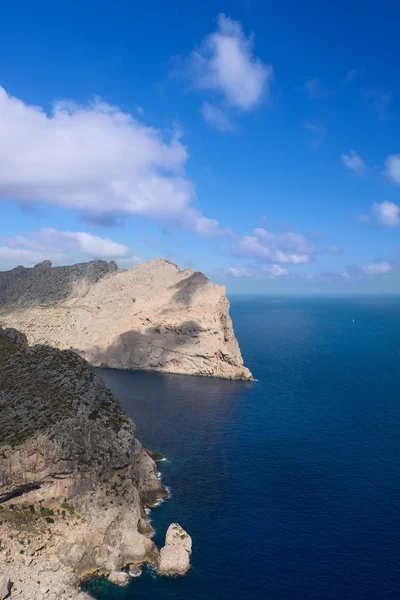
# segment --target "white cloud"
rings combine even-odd
[[[235,126],[233,122],[223,112],[223,111],[211,104],[206,102],[202,105],[201,110],[202,116],[210,126],[216,129],[221,132],[229,132],[234,130]]]
[[[385,202],[373,204],[372,211],[376,216],[380,224],[389,227],[396,227],[400,226],[400,207],[394,203],[386,201]]]
[[[227,269],[227,273],[232,276],[236,278],[246,277],[250,277],[254,275],[254,272],[249,270],[245,268],[239,268],[231,267]]]
[[[355,150],[351,150],[349,154],[341,154],[341,158],[343,163],[346,167],[354,172],[359,175],[363,175],[366,171],[366,167],[365,163],[363,159]]]
[[[385,173],[389,180],[399,185],[400,185],[400,154],[392,155],[387,158],[385,162]]]
[[[54,262],[72,262],[82,258],[116,260],[122,263],[131,265],[139,261],[130,248],[114,241],[109,238],[104,238],[84,232],[61,231],[56,229],[46,228],[28,234],[4,239],[5,246],[0,247],[0,262],[2,268],[6,268],[10,265],[22,264],[26,266],[31,266],[46,259],[50,259]]]
[[[386,227],[400,227],[400,206],[392,202],[385,201],[381,203],[375,203],[371,208],[369,214],[362,214],[356,217],[356,220],[361,223],[370,223],[375,222],[380,225]]]
[[[190,70],[195,86],[200,90],[207,90],[219,93],[228,105],[243,111],[248,111],[254,109],[268,93],[273,74],[273,68],[269,65],[265,65],[259,58],[254,55],[254,41],[252,36],[246,37],[240,22],[236,22],[222,14],[217,17],[217,29],[204,39],[199,49],[191,54],[190,61]]]
[[[254,230],[254,234],[258,239],[263,240],[272,240],[274,237],[274,235],[270,233],[266,230],[263,228],[257,228],[255,229]]]
[[[301,234],[290,232],[277,235],[272,234],[261,228],[253,230],[254,236],[233,236],[234,241],[230,249],[230,255],[236,257],[244,257],[262,260],[266,260],[272,263],[287,264],[302,264],[310,262],[312,254],[316,252],[316,248]]]
[[[361,267],[361,269],[365,274],[369,276],[384,275],[390,273],[392,270],[392,265],[386,261],[379,263],[375,263],[367,265]]]
[[[49,116],[41,107],[28,105],[16,98],[9,96],[0,86],[0,199],[14,200],[25,204],[46,203],[77,210],[93,219],[106,222],[122,215],[142,215],[159,220],[167,220],[200,232],[210,230],[203,225],[207,219],[193,205],[195,197],[194,187],[185,176],[185,165],[188,159],[187,148],[181,143],[179,131],[165,132],[146,126],[131,115],[98,99],[86,106],[64,101],[55,103]],[[211,230],[215,233],[215,220]]]

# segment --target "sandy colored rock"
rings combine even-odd
[[[249,370],[244,366],[229,314],[229,304],[224,287],[212,284],[206,276],[191,269],[180,270],[177,265],[163,259],[158,259],[142,263],[131,270],[118,269],[115,263],[100,261],[67,267],[52,267],[48,260],[32,269],[20,267],[0,274],[0,324],[9,327],[16,327],[25,333],[30,343],[48,344],[58,348],[75,350],[92,365],[123,369],[155,371],[247,380],[252,378]]]
[[[121,571],[113,571],[109,574],[108,578],[109,582],[122,587],[127,585],[129,583],[130,577],[128,573]]]
[[[0,576],[0,600],[5,600],[9,595],[9,594],[11,587],[11,582],[9,578],[5,576]]]
[[[180,525],[174,523],[169,526],[166,536],[165,545],[161,550],[158,570],[159,574],[166,575],[183,575],[190,569],[190,557],[192,553],[192,539],[183,529]]]
[[[151,531],[145,512],[146,505],[167,494],[158,478],[156,465],[135,437],[135,424],[123,411],[117,399],[95,374],[86,361],[73,352],[59,350],[46,346],[27,347],[25,338],[13,330],[0,330],[0,552],[0,574],[12,583],[10,598],[22,600],[79,600],[84,597],[79,591],[79,580],[89,574],[100,573],[106,576],[127,566],[144,563],[158,564],[158,549],[148,536]]]

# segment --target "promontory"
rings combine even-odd
[[[224,286],[215,285],[202,273],[190,269],[180,270],[178,266],[163,258],[141,263],[130,270],[119,269],[114,262],[98,261],[54,268],[49,260],[30,268],[18,267],[10,271],[0,273],[0,326],[17,328],[25,333],[30,344],[47,344],[56,348],[74,350],[92,365],[121,369],[155,371],[183,374],[202,375],[231,379],[252,380],[252,375],[244,365],[229,313],[229,304]]]
[[[0,329],[0,598],[24,600],[86,600],[90,597],[79,589],[82,578],[97,574],[121,585],[129,580],[128,568],[135,573],[143,562],[149,564],[163,574],[182,574],[188,569],[191,549],[190,537],[176,523],[172,527],[180,533],[180,545],[168,534],[162,556],[149,536],[152,532],[144,509],[167,495],[149,451],[144,449],[136,437],[134,423],[123,411],[117,399],[94,372],[86,361],[73,352],[42,345],[29,347],[25,335],[13,329]]]

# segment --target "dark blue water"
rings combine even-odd
[[[173,498],[152,512],[152,522],[157,531],[156,542],[161,545],[168,525],[176,520],[193,536],[193,568],[185,578],[161,579],[148,572],[124,590],[96,585],[98,599],[191,600],[319,599],[385,600],[400,599],[400,298],[312,299],[252,298],[233,299],[231,313],[244,358],[258,381],[250,384],[191,377],[109,371],[99,372],[137,423],[137,435],[145,445],[164,453],[169,461],[159,465]]]

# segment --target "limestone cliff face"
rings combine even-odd
[[[11,596],[24,600],[86,598],[76,590],[80,577],[97,572],[107,575],[131,564],[146,562],[157,563],[158,551],[148,535],[151,531],[143,508],[167,493],[158,478],[155,464],[136,438],[134,423],[125,414],[116,398],[93,372],[87,362],[74,353],[40,345],[29,348],[25,336],[13,330],[0,329],[0,573],[12,581]]]
[[[52,268],[48,261],[32,269],[19,268],[0,274],[0,325],[21,329],[32,343],[42,343],[65,349],[73,349],[93,365],[124,369],[157,371],[247,380],[252,378],[250,371],[244,366],[229,314],[229,305],[224,287],[212,284],[202,273],[187,269],[182,271],[174,264],[162,259],[142,263],[131,270],[119,270],[114,263],[108,264],[100,261],[72,267]]]

